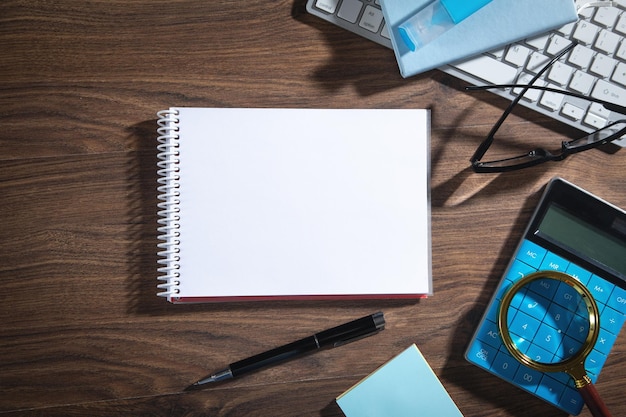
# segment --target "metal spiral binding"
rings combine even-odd
[[[157,164],[158,184],[158,197],[160,201],[157,205],[158,209],[158,238],[161,242],[157,245],[159,249],[158,256],[158,269],[160,284],[156,287],[163,292],[156,293],[158,296],[169,297],[178,294],[179,278],[179,247],[180,241],[179,224],[180,218],[179,177],[179,162],[178,111],[170,109],[158,112],[158,126],[157,148],[159,152],[157,156],[159,160]]]

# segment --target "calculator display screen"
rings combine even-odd
[[[555,243],[567,248],[578,255],[607,267],[626,277],[626,242],[586,222],[554,204],[550,204],[536,232],[540,236]]]

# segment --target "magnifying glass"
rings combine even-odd
[[[540,271],[526,276],[515,283],[504,293],[498,315],[498,327],[505,346],[514,358],[531,369],[543,372],[565,372],[572,377],[579,392],[594,417],[612,417],[587,374],[584,366],[585,360],[597,341],[600,328],[598,307],[590,291],[577,279],[565,273],[554,271]]]

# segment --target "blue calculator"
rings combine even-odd
[[[527,367],[516,360],[509,352],[503,342],[498,329],[497,320],[500,301],[507,289],[524,276],[537,271],[561,271],[581,281],[592,293],[599,310],[600,333],[593,349],[585,361],[585,368],[589,377],[595,383],[626,319],[626,212],[619,208],[560,178],[554,178],[547,186],[524,234],[477,328],[465,353],[467,360],[570,414],[579,415],[584,405],[584,401],[576,389],[570,376],[564,373],[544,373]],[[542,342],[539,332],[530,337],[532,344],[544,354],[550,354],[547,350],[559,348]],[[529,328],[541,328],[541,323],[529,324]],[[544,296],[548,298],[556,296],[546,290]],[[572,332],[585,330],[572,326]]]

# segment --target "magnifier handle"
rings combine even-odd
[[[597,390],[593,384],[590,383],[578,389],[592,415],[595,417],[612,417],[612,416],[605,404],[601,398]]]

